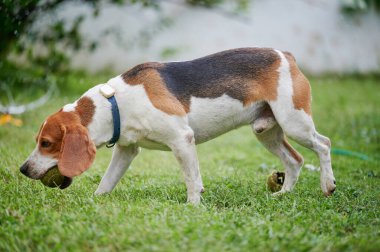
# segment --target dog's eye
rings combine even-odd
[[[45,140],[41,142],[41,147],[46,148],[50,146],[52,144],[48,141]]]

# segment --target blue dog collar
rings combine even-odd
[[[110,102],[112,111],[113,123],[114,128],[113,135],[111,139],[107,144],[106,146],[109,148],[113,147],[115,144],[119,139],[120,135],[120,115],[118,107],[117,102],[114,95],[115,94],[115,90],[110,86],[108,84],[104,84],[100,89],[100,93]]]

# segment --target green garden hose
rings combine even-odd
[[[331,153],[334,154],[338,155],[354,157],[359,158],[359,159],[368,161],[369,160],[373,160],[370,157],[362,153],[352,151],[341,149],[332,148]]]

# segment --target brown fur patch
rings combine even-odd
[[[293,96],[292,98],[295,109],[302,110],[304,110],[307,114],[311,115],[311,90],[309,82],[307,79],[299,69],[297,65],[293,56],[289,53],[284,52],[285,56],[289,63],[291,76],[293,85]]]
[[[93,116],[95,112],[95,107],[94,103],[92,99],[86,96],[83,97],[79,99],[76,107],[75,110],[78,114],[80,118],[81,122],[82,125],[86,127],[92,120]]]
[[[263,100],[266,101],[272,101],[277,99],[277,90],[279,77],[279,73],[277,70],[281,63],[280,58],[278,58],[266,71],[260,72],[256,75],[256,79],[251,80],[246,90],[247,94],[243,102],[245,106],[255,102]]]
[[[137,85],[142,84],[150,100],[155,107],[160,110],[168,114],[174,115],[178,115],[182,116],[186,114],[186,110],[173,94],[169,92],[160,75],[156,69],[161,67],[161,63],[146,63],[137,66],[126,73],[122,75],[123,79],[127,84],[132,85]]]
[[[303,159],[301,155],[290,145],[286,139],[285,137],[283,140],[283,144],[290,153],[293,158],[299,163],[302,163],[303,161]]]
[[[94,160],[96,152],[96,148],[93,142],[89,138],[87,129],[83,125],[79,124],[73,124],[69,125],[62,125],[61,127],[64,135],[61,146],[60,154],[58,162],[58,166],[60,173],[64,176],[72,178],[79,175],[85,171],[90,167]]]

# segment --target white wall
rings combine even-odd
[[[244,18],[232,18],[222,12],[210,11],[202,8],[190,9],[175,3],[181,0],[174,0],[164,3],[162,13],[170,17],[174,20],[172,25],[156,33],[147,47],[131,46],[131,42],[138,33],[147,29],[153,29],[157,24],[160,14],[153,10],[148,10],[133,6],[103,6],[100,17],[96,19],[88,18],[84,24],[83,30],[89,38],[101,38],[100,48],[93,54],[82,52],[73,56],[74,67],[81,67],[94,71],[106,67],[110,67],[119,73],[134,65],[146,61],[175,61],[192,59],[225,49],[249,46],[272,47],[292,52],[303,69],[314,74],[329,72],[363,72],[380,71],[380,16],[373,13],[369,13],[349,18],[340,13],[340,1],[334,0],[253,0],[251,9],[244,14]],[[61,9],[60,15],[71,18],[79,13],[89,13],[89,8],[70,4]],[[114,26],[121,31],[122,37],[116,40],[100,34],[107,26]],[[165,48],[176,48],[177,53],[169,58],[164,58],[160,55]]]

